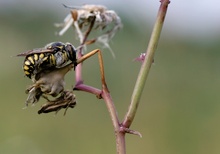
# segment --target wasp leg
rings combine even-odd
[[[65,115],[67,111],[68,108],[74,108],[76,104],[76,101],[75,96],[72,91],[65,91],[61,94],[62,95],[54,100],[50,101],[49,100],[47,104],[42,105],[41,109],[38,112],[38,114],[44,113],[55,112],[55,114],[57,114],[59,110],[60,111],[63,107],[65,109],[64,114]]]
[[[27,99],[25,103],[25,104],[27,108],[28,104],[32,104],[33,105],[38,102],[40,98],[43,93],[41,90],[40,85],[41,84],[37,83],[33,85],[29,88],[25,90],[27,91],[24,91],[29,94]]]
[[[77,64],[81,63],[85,60],[97,53],[98,53],[98,55],[100,70],[101,76],[102,88],[104,88],[108,91],[109,91],[107,87],[107,86],[104,73],[104,68],[102,55],[101,50],[97,49],[94,50],[90,52],[85,55],[84,55],[80,58],[77,60]]]
[[[41,96],[49,102],[51,101],[45,94],[41,94],[43,95]]]

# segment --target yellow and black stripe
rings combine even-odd
[[[70,60],[71,61],[76,65],[76,49],[69,43],[65,44],[60,42],[53,42],[46,46],[45,49],[41,49],[31,50],[26,53],[19,54],[23,56],[24,55],[26,56],[24,61],[23,68],[25,75],[30,78],[35,75],[41,71],[46,69],[50,69],[53,67],[61,67]]]

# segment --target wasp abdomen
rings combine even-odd
[[[47,55],[42,53],[40,54],[35,54],[26,56],[23,67],[24,72],[27,77],[31,78],[31,76],[41,71],[44,67],[47,68],[45,67],[51,67],[52,65],[50,66],[50,60],[49,60]]]

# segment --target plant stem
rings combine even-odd
[[[151,65],[154,59],[154,54],[156,50],[161,32],[164,21],[166,15],[168,4],[171,2],[168,0],[161,0],[161,4],[159,9],[157,17],[151,36],[146,52],[146,56],[140,70],[134,89],[131,99],[131,102],[128,110],[122,123],[123,127],[129,128],[135,116],[139,103],[143,90],[145,83],[151,67]]]
[[[120,131],[120,125],[116,109],[115,108],[113,101],[110,94],[109,93],[108,89],[106,88],[108,87],[103,86],[102,93],[102,98],[103,98],[105,102],[111,118],[114,129],[115,134],[116,138],[116,144],[117,154],[126,154],[125,141],[125,133]]]
[[[100,68],[101,78],[102,86],[102,90],[100,90],[90,86],[88,86],[80,82],[79,83],[75,85],[74,90],[79,90],[87,92],[94,94],[99,98],[103,98],[105,102],[111,118],[114,129],[115,134],[116,138],[116,142],[117,152],[119,154],[125,154],[125,143],[124,132],[120,131],[120,125],[117,113],[115,106],[108,89],[107,86],[105,79],[104,71],[104,67],[102,55],[100,50],[98,49],[96,49],[92,51],[81,57],[77,60],[77,64],[79,64],[95,54],[98,53],[99,64]]]
[[[80,49],[79,47],[78,55],[78,59],[82,57],[83,55],[83,47],[85,44],[92,29],[94,25],[95,19],[95,17],[90,24],[89,28],[88,29],[85,34],[83,39],[81,43],[80,41],[81,45]],[[77,86],[78,84],[83,83],[82,76],[82,63],[79,63],[77,67],[76,68],[75,73],[76,71],[75,75],[76,79],[75,79],[76,81]],[[71,11],[72,15],[73,17],[74,15],[73,11],[72,13]]]
[[[159,39],[166,13],[168,4],[169,4],[169,0],[161,0],[161,5],[158,14],[156,22],[153,30],[149,44],[146,52],[146,56],[144,61],[141,67],[136,83],[131,100],[131,103],[122,124],[120,124],[115,106],[108,89],[105,80],[104,73],[104,69],[102,57],[101,52],[98,50],[94,50],[88,54],[83,56],[82,53],[82,49],[84,44],[86,44],[87,39],[89,35],[94,24],[93,21],[91,24],[88,30],[85,34],[83,41],[81,44],[82,46],[78,54],[78,59],[77,63],[79,64],[76,68],[76,89],[92,93],[96,95],[98,97],[100,93],[100,98],[103,98],[105,102],[111,118],[116,138],[116,142],[117,154],[126,154],[125,138],[125,134],[128,132],[133,134],[140,135],[138,132],[132,131],[128,129],[130,126],[133,120],[137,110],[146,79],[153,61],[154,53],[156,49]],[[102,86],[102,90],[97,89],[83,84],[82,75],[81,76],[82,68],[82,62],[94,54],[98,52],[101,75]]]

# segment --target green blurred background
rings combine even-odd
[[[143,138],[131,135],[126,135],[127,154],[146,154],[220,154],[220,97],[219,93],[220,81],[220,62],[219,43],[220,39],[219,30],[213,31],[208,30],[203,35],[202,30],[194,31],[189,27],[203,27],[207,25],[194,25],[186,20],[182,26],[190,31],[183,31],[172,18],[175,11],[171,9],[177,7],[174,1],[170,6],[155,57],[155,62],[152,67],[148,78],[145,87],[138,111],[131,128],[142,133]],[[70,42],[78,46],[74,30],[70,29],[63,37],[55,36],[56,28],[52,25],[57,22],[61,22],[68,12],[61,4],[67,1],[36,2],[30,1],[0,1],[0,60],[1,83],[0,94],[1,98],[0,117],[1,124],[0,129],[0,154],[22,154],[26,153],[41,154],[77,153],[82,154],[110,154],[115,153],[115,140],[113,128],[104,102],[92,95],[82,92],[76,92],[78,105],[73,109],[69,109],[65,117],[62,109],[55,117],[53,113],[38,115],[37,111],[44,102],[43,99],[33,107],[29,106],[26,110],[22,109],[27,96],[24,91],[32,82],[24,76],[22,69],[23,58],[18,58],[14,55],[30,49],[41,47],[48,43],[55,41]],[[144,16],[135,12],[135,9],[127,11],[120,9],[120,5],[115,4],[103,3],[96,1],[96,3],[103,4],[112,9],[116,10],[121,17],[124,27],[111,42],[111,46],[117,56],[114,60],[108,50],[104,49],[104,59],[107,82],[121,121],[126,113],[137,76],[141,64],[132,60],[145,51],[155,19],[159,2],[147,1],[154,4],[154,9],[151,13]],[[83,75],[85,83],[100,88],[100,79],[97,55],[84,62]],[[66,77],[66,88],[71,89],[74,84],[74,72],[72,71]],[[97,45],[91,45],[88,50],[96,49]],[[77,0],[77,4],[86,4]],[[75,4],[70,1],[66,4]],[[202,16],[204,20],[209,19]]]

